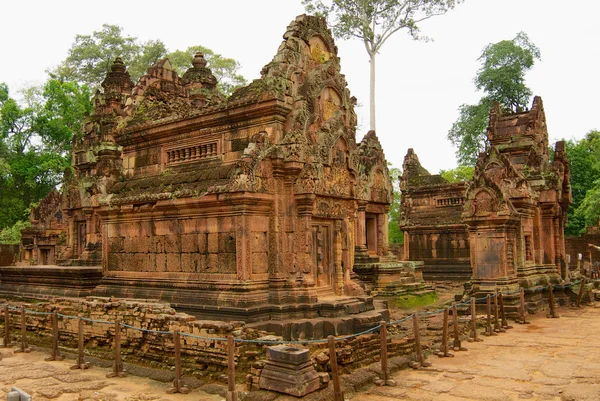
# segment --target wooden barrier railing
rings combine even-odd
[[[483,340],[478,337],[477,328],[476,302],[485,300],[486,314],[484,335],[489,337],[512,327],[508,324],[503,292],[493,294],[494,302],[492,314],[492,297],[489,293],[485,298],[471,299],[460,304],[452,303],[453,348],[448,345],[450,307],[433,312],[414,313],[400,320],[388,323],[383,320],[378,326],[356,334],[336,338],[330,335],[327,339],[288,341],[271,341],[236,339],[230,335],[225,338],[196,336],[189,334],[183,334],[178,330],[167,332],[148,330],[126,325],[126,327],[147,332],[172,335],[174,343],[175,378],[167,393],[189,393],[189,387],[183,384],[181,364],[181,335],[202,340],[227,342],[227,375],[228,379],[227,400],[238,401],[238,395],[235,385],[235,343],[282,344],[291,344],[328,343],[330,365],[334,390],[334,401],[343,401],[344,397],[340,379],[336,348],[336,341],[341,341],[379,330],[381,374],[376,383],[380,385],[394,385],[390,372],[388,358],[388,326],[397,325],[412,318],[415,353],[415,359],[410,366],[417,368],[430,366],[423,352],[420,335],[420,316],[442,313],[442,334],[440,350],[436,353],[441,357],[454,356],[450,352],[450,347],[455,351],[466,351],[461,342],[458,315],[458,305],[470,308],[470,318],[467,324],[470,329],[469,341],[475,342]],[[60,354],[59,345],[59,317],[70,319],[77,319],[77,362],[70,369],[89,369],[89,363],[85,361],[85,323],[114,325],[114,362],[112,371],[106,377],[122,377],[126,374],[121,357],[121,331],[123,325],[118,317],[114,322],[100,321],[79,317],[61,315],[56,312],[44,312],[28,311],[33,314],[50,315],[52,336],[51,354],[46,361],[58,361],[64,359]],[[4,318],[3,347],[10,347],[11,309],[20,314],[20,340],[16,352],[30,352],[27,337],[27,311],[24,306],[17,308],[5,305],[3,309]],[[519,304],[516,322],[527,324],[523,288],[519,292]],[[551,283],[548,287],[548,297],[549,317],[553,318],[558,317],[555,307],[554,288]],[[580,284],[576,305],[580,307],[585,286],[585,279],[562,288]]]

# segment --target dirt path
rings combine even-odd
[[[347,399],[354,401],[413,400],[424,401],[456,401],[483,400],[488,401],[531,400],[582,401],[600,400],[600,349],[595,338],[600,330],[600,306],[581,309],[559,309],[560,319],[548,319],[541,315],[533,317],[529,325],[514,325],[513,329],[493,337],[483,337],[485,341],[478,343],[462,343],[470,349],[465,352],[455,352],[453,358],[430,357],[431,367],[418,370],[403,370],[394,374],[395,387],[377,387],[371,384],[358,393],[346,392]],[[164,392],[169,384],[135,376],[107,379],[106,374],[111,370],[94,366],[88,370],[69,370],[74,361],[45,362],[46,352],[33,352],[29,354],[13,354],[11,349],[0,349],[5,356],[0,363],[0,399],[6,399],[6,394],[14,384],[33,395],[35,401],[42,400],[150,401],[171,400],[186,401],[190,400],[211,401],[224,400],[223,396],[207,393],[197,389],[186,395],[169,395]],[[252,392],[252,400],[290,400],[296,398],[264,392]],[[330,398],[331,391],[310,394],[310,400],[325,400]],[[343,385],[352,385],[353,374],[342,376]],[[224,386],[208,385],[218,389]]]
[[[25,354],[13,354],[12,349],[0,349],[4,357],[0,363],[0,399],[6,400],[6,393],[15,385],[34,397],[33,400],[38,401],[46,400],[65,401],[93,400],[100,401],[165,401],[169,400],[186,401],[215,401],[225,399],[218,395],[212,395],[196,390],[187,395],[177,394],[170,395],[165,392],[169,385],[165,383],[130,375],[124,378],[106,378],[106,374],[111,370],[95,367],[84,370],[69,370],[74,363],[73,359],[56,362],[47,362],[43,360],[49,355],[42,352],[35,351]]]
[[[432,367],[418,370],[400,371],[394,375],[396,387],[381,387],[371,386],[349,399],[359,401],[381,401],[393,399],[403,400],[436,401],[483,400],[487,401],[530,400],[559,400],[564,401],[587,400],[600,400],[600,348],[595,340],[600,329],[600,307],[589,307],[581,310],[564,308],[560,310],[560,319],[548,319],[541,315],[535,317],[529,325],[514,325],[513,329],[492,337],[484,337],[484,342],[462,344],[470,349],[465,352],[455,352],[452,358],[429,357]]]

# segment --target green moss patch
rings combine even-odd
[[[431,305],[438,300],[438,296],[434,293],[428,293],[430,294],[416,295],[411,294],[400,296],[394,299],[393,306],[397,309],[415,309]]]

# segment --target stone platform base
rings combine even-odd
[[[66,266],[45,265],[41,266],[7,266],[0,267],[0,295],[9,296],[32,296],[46,298],[55,296],[82,297],[90,295],[102,279],[102,268],[98,266]]]
[[[358,333],[369,329],[379,324],[382,320],[389,321],[389,310],[382,307],[379,307],[374,310],[358,313],[344,317],[330,318],[322,318],[291,320],[269,321],[252,323],[247,325],[248,328],[254,328],[263,331],[267,331],[281,337],[285,340],[320,339],[332,335],[337,336]]]
[[[423,281],[422,272],[423,262],[415,261],[399,261],[393,257],[364,257],[358,258],[354,266],[354,271],[360,279],[372,291],[373,295],[386,297],[410,294],[423,295],[430,293],[434,293],[434,290]]]
[[[470,261],[467,260],[466,263],[462,261],[457,261],[453,263],[449,260],[443,260],[439,261],[435,260],[424,261],[423,269],[423,279],[427,281],[442,281],[465,282],[470,280],[472,276],[472,269],[470,265]]]
[[[547,288],[549,284],[557,285],[563,281],[561,277],[553,266],[549,265],[544,265],[540,266],[530,266],[518,269],[516,277],[500,277],[495,280],[472,279],[466,286],[466,290],[462,301],[467,301],[471,296],[480,299],[488,294],[492,295],[499,291],[503,293],[505,309],[508,316],[513,317],[517,316],[519,312],[520,296],[519,291],[523,287],[525,298],[525,308],[529,314],[534,314],[546,309],[548,304],[548,292]],[[568,296],[563,289],[555,289],[554,294],[557,304],[559,304],[567,302]],[[485,313],[485,301],[478,301],[477,308],[478,312]]]
[[[0,267],[0,296],[42,299],[57,297],[77,298],[90,296],[113,297],[120,299],[157,300],[167,303],[179,312],[184,312],[199,319],[232,322],[257,323],[257,327],[274,333],[287,339],[300,339],[323,338],[329,335],[344,335],[363,331],[375,326],[382,320],[389,320],[389,312],[381,304],[377,309],[371,296],[334,296],[331,291],[317,291],[313,288],[292,287],[288,288],[277,287],[275,291],[270,287],[270,281],[243,283],[215,283],[183,281],[133,280],[127,281],[102,278],[102,267],[74,266],[28,266],[24,267]]]

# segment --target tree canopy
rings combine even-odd
[[[321,0],[302,0],[307,12],[326,16],[333,28],[334,35],[343,39],[356,38],[362,41],[370,58],[370,129],[375,131],[375,59],[382,47],[391,36],[398,31],[404,29],[416,40],[429,39],[420,34],[419,24],[423,21],[435,16],[442,15],[465,0],[332,0],[326,3]]]
[[[524,32],[520,32],[511,40],[505,40],[485,46],[478,60],[482,63],[474,79],[476,88],[483,91],[484,95],[477,104],[472,105],[464,104],[459,107],[459,116],[449,131],[447,137],[457,149],[456,154],[459,164],[464,165],[475,165],[479,153],[486,150],[487,139],[486,134],[490,109],[494,102],[498,102],[504,112],[519,112],[528,108],[532,92],[525,84],[525,75],[533,66],[536,60],[540,60],[540,50],[532,43]]]
[[[399,216],[400,216],[401,195],[399,179],[402,174],[401,170],[388,164],[389,168],[389,174],[391,179],[394,192],[394,198],[389,210],[388,217],[388,243],[403,243],[404,236],[398,225]]]
[[[474,166],[469,166],[460,165],[455,168],[447,170],[440,170],[440,174],[442,178],[451,183],[472,180],[474,173]]]
[[[219,83],[218,88],[228,95],[237,87],[246,84],[246,80],[238,71],[240,67],[239,63],[233,59],[215,53],[210,49],[200,46],[192,46],[185,50],[176,50],[170,53],[163,42],[159,40],[152,40],[141,43],[137,37],[124,35],[122,27],[116,25],[104,24],[101,29],[88,35],[76,35],[67,57],[60,65],[49,72],[51,76],[61,81],[74,81],[94,89],[99,87],[117,56],[121,57],[134,81],[141,77],[154,63],[167,56],[181,76],[190,67],[193,56],[197,51],[203,52],[208,63],[207,67],[211,69]]]
[[[63,171],[70,166],[69,151],[73,135],[79,135],[85,116],[92,111],[90,88],[95,89],[99,87],[117,56],[121,57],[126,64],[133,79],[139,78],[152,65],[164,57],[170,57],[173,64],[181,75],[189,68],[194,54],[199,51],[203,52],[213,73],[218,79],[218,88],[228,95],[238,86],[247,83],[239,73],[239,63],[201,46],[193,46],[183,51],[168,52],[164,43],[159,40],[152,40],[141,43],[137,37],[125,35],[122,28],[116,25],[104,24],[101,29],[87,35],[77,35],[69,50],[67,58],[55,68],[49,71],[49,79],[42,86],[31,86],[22,90],[19,102],[12,97],[6,84],[0,82],[0,231],[0,242],[14,242],[28,215],[29,208],[61,183]]]
[[[583,233],[587,226],[597,225],[600,214],[600,131],[594,130],[590,130],[582,140],[570,140],[566,141],[566,149],[570,166],[571,186],[573,201],[568,213],[568,223],[565,229],[565,234],[574,236]]]
[[[62,82],[51,79],[42,87],[30,87],[23,90],[21,104],[11,97],[7,85],[0,83],[0,229],[6,228],[26,218],[30,204],[38,201],[61,182],[63,172],[70,163],[68,152],[72,136],[78,131],[85,114],[91,111],[90,95],[88,87],[72,82]]]

